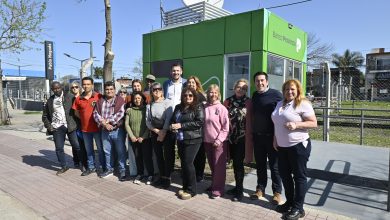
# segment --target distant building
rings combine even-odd
[[[132,81],[133,80],[127,77],[122,77],[116,80],[119,84],[120,84],[121,88],[127,88],[131,87]]]
[[[362,73],[360,70],[353,67],[349,67],[340,72],[340,68],[330,68],[331,72],[331,97],[335,97],[344,100],[355,100],[364,98],[364,93],[361,89],[364,85],[362,77]],[[313,69],[313,71],[307,73],[307,92],[317,97],[326,97],[326,77],[324,73],[323,69]],[[341,77],[341,83],[339,82]]]
[[[366,94],[366,98],[370,100],[390,100],[390,52],[385,52],[385,48],[372,49],[371,53],[366,54],[366,64],[367,64],[365,77],[366,81],[365,86]]]

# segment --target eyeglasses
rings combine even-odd
[[[185,97],[189,97],[192,98],[193,96],[193,94],[186,94],[182,95]]]
[[[120,91],[120,93],[124,94],[128,93],[125,91]]]
[[[72,86],[71,89],[78,89],[80,87],[76,86]]]
[[[158,91],[162,91],[162,88],[153,88],[152,90],[153,92]]]

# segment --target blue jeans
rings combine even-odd
[[[130,176],[137,176],[138,174],[137,171],[137,166],[135,156],[130,138],[128,138],[128,152],[129,168]],[[143,175],[144,174],[139,174],[139,175]]]
[[[93,140],[95,140],[95,143],[97,147],[99,158],[100,165],[103,169],[107,168],[105,166],[105,160],[102,142],[101,140],[101,136],[100,132],[83,132],[84,145],[85,145],[87,155],[88,169],[92,169],[95,168],[95,156],[93,144]]]
[[[105,156],[106,165],[106,169],[109,170],[113,170],[114,165],[114,161],[112,158],[112,153],[115,149],[119,163],[119,167],[120,171],[125,171],[126,155],[125,144],[124,140],[125,132],[123,128],[118,128],[118,129],[111,131],[102,130],[101,132],[102,138],[103,147]]]
[[[58,128],[53,132],[53,137],[55,145],[57,158],[61,166],[61,167],[65,167],[66,163],[64,149],[65,135],[67,135],[70,143],[72,147],[80,157],[80,150],[79,143],[78,143],[76,131],[69,132],[68,134],[66,126],[62,126]]]

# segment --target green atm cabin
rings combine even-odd
[[[250,92],[255,90],[252,75],[259,71],[268,72],[270,87],[280,90],[284,81],[291,78],[299,79],[305,85],[305,80],[307,48],[307,33],[265,9],[252,11],[223,17],[168,29],[162,29],[143,35],[143,69],[145,75],[150,73],[154,74],[160,83],[169,77],[172,64],[181,63],[184,69],[183,76],[185,78],[191,75],[197,76],[201,80],[204,90],[211,84],[219,85],[224,99],[232,95],[234,82],[241,78],[246,78],[250,83]]]

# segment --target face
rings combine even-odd
[[[155,82],[151,80],[147,80],[147,86],[148,88],[151,87],[151,85]]]
[[[186,91],[183,95],[184,99],[183,99],[186,105],[187,104],[191,104],[194,100],[194,96],[191,91]]]
[[[127,96],[127,92],[125,91],[121,91],[119,92],[120,96],[125,98]]]
[[[245,95],[247,91],[248,87],[246,83],[244,82],[239,82],[236,86],[234,90],[236,97],[241,97]]]
[[[265,76],[266,75],[258,75],[257,77],[256,75],[255,82],[256,88],[258,92],[264,92],[268,87],[268,82]]]
[[[92,91],[93,87],[93,85],[91,81],[89,80],[83,80],[82,82],[82,86],[85,92],[88,93]]]
[[[72,94],[78,94],[79,92],[79,86],[75,84],[72,84],[71,86],[71,90],[70,90]]]
[[[153,97],[155,98],[153,99],[157,99],[161,97],[162,95],[162,88],[157,86],[156,86],[151,89]]]
[[[114,86],[106,86],[105,89],[105,96],[108,98],[113,98],[115,95],[115,90]]]
[[[216,89],[212,89],[208,92],[209,102],[213,103],[218,100],[219,100],[218,91]]]
[[[287,101],[291,101],[295,99],[297,96],[297,88],[295,84],[292,83],[287,86],[286,87],[284,91],[284,97]]]
[[[179,66],[176,66],[172,67],[172,69],[171,76],[173,80],[179,80],[182,74],[182,68]]]
[[[141,95],[138,94],[134,96],[134,101],[132,102],[136,105],[134,106],[141,106],[142,102],[142,98]]]
[[[60,96],[62,93],[62,88],[60,84],[56,83],[57,84],[53,84],[51,88],[51,89],[56,96]]]
[[[194,89],[196,92],[197,88],[196,81],[192,78],[187,81],[187,86],[190,88]]]
[[[139,82],[135,82],[134,84],[133,82],[133,89],[132,87],[133,91],[140,92],[141,92],[142,88],[140,83]]]

